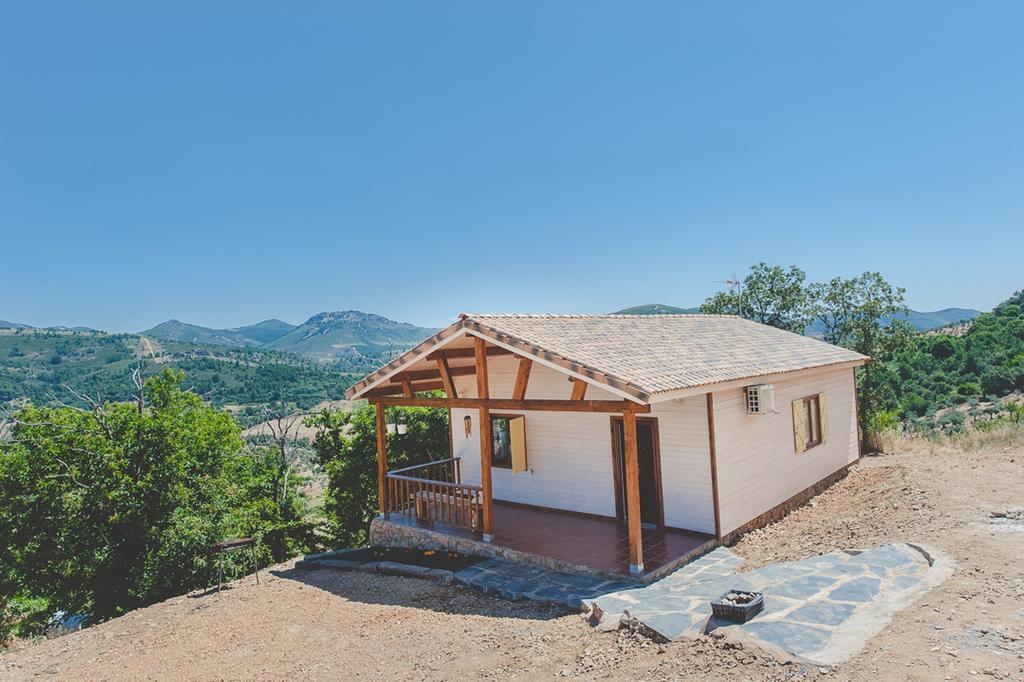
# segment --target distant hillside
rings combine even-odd
[[[617,311],[611,314],[651,315],[656,314],[690,314],[699,312],[699,308],[680,308],[663,304],[652,303],[633,307]]]
[[[100,331],[92,328],[79,326],[75,327],[56,326],[52,327],[39,328],[24,324],[0,320],[0,329],[19,329],[26,330],[39,329],[48,331],[63,332],[98,332]]]
[[[293,330],[296,326],[274,319],[244,327],[229,329],[214,329],[185,323],[172,319],[140,333],[140,334],[164,340],[178,341],[203,344],[241,347],[248,346],[261,346]]]
[[[906,320],[919,331],[928,331],[949,326],[958,322],[970,321],[981,315],[981,311],[959,308],[947,308],[938,311],[924,312],[911,310],[908,314],[896,316],[885,321],[886,325],[892,319]],[[812,336],[823,334],[824,328],[820,322],[816,320],[808,328],[805,333]]]
[[[131,397],[131,373],[141,356],[146,361],[152,374],[167,366],[183,370],[187,373],[187,385],[215,405],[237,404],[261,405],[278,401],[297,404],[301,409],[307,409],[325,400],[341,400],[345,389],[367,369],[361,365],[352,368],[326,367],[292,354],[245,347],[233,347],[161,340],[149,345],[138,335],[27,329],[5,329],[0,334],[0,402],[28,399],[38,404],[50,404],[55,400],[72,400],[66,386],[101,399],[125,400]]]
[[[973,320],[984,313],[975,309],[947,308],[941,310],[929,312],[910,311],[909,315],[899,317],[899,319],[906,319],[919,330],[924,331],[950,325],[954,323]]]
[[[378,315],[353,311],[318,313],[298,327],[275,319],[268,320],[249,326],[226,329],[216,329],[170,320],[140,333],[145,336],[163,340],[242,348],[263,348],[292,353],[323,363],[334,363],[353,371],[368,371],[377,367],[388,353],[404,351],[436,331],[406,323],[397,322]]]
[[[982,312],[974,309],[954,308],[947,308],[941,310],[925,312],[911,310],[907,315],[896,316],[896,319],[905,319],[921,332],[948,326],[958,322],[969,321],[981,316]],[[699,312],[699,307],[691,308],[682,308],[661,304],[652,303],[616,311],[612,314],[671,314],[694,313]],[[805,333],[812,336],[819,335],[824,331],[820,322],[815,321],[807,329]]]
[[[283,336],[296,329],[296,325],[290,324],[277,319],[270,319],[251,325],[225,330],[228,332],[236,333],[259,344],[267,344],[274,340]]]
[[[403,351],[435,333],[437,329],[423,328],[407,323],[396,322],[381,316],[356,311],[318,313],[287,334],[267,344],[267,348],[294,353],[322,362],[351,362],[362,364],[370,360],[380,360],[390,352]]]

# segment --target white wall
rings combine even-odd
[[[492,469],[494,495],[497,499],[608,516],[615,516],[615,495],[612,463],[611,414],[547,412],[513,412],[527,415],[526,424],[528,471],[520,474],[498,468]],[[714,532],[713,507],[710,483],[710,466],[705,396],[697,396],[654,406],[650,415],[659,419],[662,479],[666,525],[704,532]],[[464,482],[479,484],[480,478],[478,410],[452,409],[452,443],[455,456],[460,457]],[[534,362],[526,397],[537,399],[569,399],[572,385],[564,374]],[[489,360],[489,389],[492,397],[511,398],[518,361],[518,357],[498,356]],[[475,376],[455,378],[460,397],[475,397]],[[587,399],[612,400],[619,397],[592,385],[587,392]],[[472,434],[467,439],[464,432],[464,418],[467,414],[472,419]]]
[[[854,370],[849,368],[834,370],[827,369],[802,372],[784,380],[774,381],[777,415],[749,415],[745,413],[744,390],[740,388],[714,393],[720,509],[723,534],[734,530],[857,459],[858,451],[854,403]],[[795,452],[791,401],[817,393],[825,393],[829,420],[828,438],[824,443],[802,453]]]
[[[711,533],[715,533],[706,397],[701,395],[653,405],[650,416],[658,418],[665,520],[667,526]]]

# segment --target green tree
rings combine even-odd
[[[907,312],[904,297],[905,290],[891,285],[878,272],[866,272],[852,279],[834,278],[827,283],[815,284],[810,288],[811,308],[815,317],[825,325],[825,340],[872,357],[873,361],[859,370],[858,410],[863,444],[868,450],[873,446],[870,425],[876,412],[882,409],[885,402],[884,388],[876,379],[877,366],[906,347],[916,332],[906,323],[892,318],[898,314]]]
[[[375,412],[373,406],[362,404],[348,412],[326,410],[307,418],[306,424],[318,430],[312,444],[320,464],[328,475],[328,483],[324,507],[333,541],[342,546],[356,546],[367,542],[370,521],[378,514],[378,489]],[[450,457],[448,410],[429,408],[394,408],[392,419],[400,415],[407,426],[407,433],[388,435],[388,464],[390,470]]]
[[[797,333],[803,333],[812,318],[807,291],[804,286],[806,275],[799,267],[791,266],[787,269],[780,266],[770,266],[762,262],[753,266],[740,287],[733,291],[717,293],[701,305],[701,312],[715,314],[737,314],[755,321]]]
[[[207,550],[212,543],[239,533],[263,538],[282,514],[274,494],[274,460],[244,452],[238,428],[230,415],[204,404],[198,396],[181,388],[184,374],[165,369],[161,375],[143,381],[136,373],[136,399],[129,403],[100,403],[78,394],[85,407],[25,407],[14,414],[10,439],[0,445],[0,578],[0,592],[26,599],[43,599],[49,608],[88,612],[98,621],[208,583],[209,573]]]

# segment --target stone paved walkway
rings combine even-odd
[[[734,638],[748,640],[808,662],[825,665],[837,663],[859,651],[867,640],[882,629],[896,613],[952,573],[952,561],[945,555],[907,544],[893,544],[861,552],[839,552],[798,561],[775,564],[745,573],[732,573],[741,560],[724,547],[651,585],[605,594],[583,602],[600,628],[616,629],[623,619],[636,621],[667,640],[681,639],[716,630]],[[758,591],[765,594],[765,609],[748,623],[740,625],[711,619],[709,601],[733,589]],[[685,570],[705,560],[707,565],[691,571]]]

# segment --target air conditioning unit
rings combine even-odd
[[[775,412],[775,401],[774,388],[772,384],[760,384],[746,387],[746,412],[749,414],[767,414]]]

